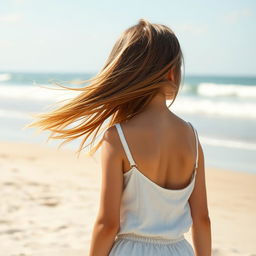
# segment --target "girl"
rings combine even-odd
[[[173,113],[166,104],[166,100],[171,99],[173,104],[180,88],[181,78],[181,68],[183,56],[179,42],[173,31],[169,27],[159,24],[153,24],[141,18],[137,24],[125,30],[117,40],[103,68],[96,76],[89,80],[90,84],[81,88],[69,88],[62,86],[67,89],[81,91],[79,95],[50,113],[39,114],[39,120],[29,125],[53,132],[50,138],[63,139],[67,142],[79,137],[85,135],[78,151],[79,153],[87,138],[96,130],[89,145],[93,145],[97,134],[104,122],[110,118],[103,135],[98,144],[90,150],[91,155],[101,146],[102,179],[99,209],[92,233],[89,256],[153,256],[157,255],[190,256],[211,256],[211,226],[208,212],[203,151],[196,130],[190,122],[185,121]],[[184,233],[188,231],[191,226],[194,249],[184,237]],[[78,120],[82,120],[76,126],[68,129],[63,129]]]

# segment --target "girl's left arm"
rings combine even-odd
[[[98,214],[93,229],[90,247],[89,256],[108,256],[111,249],[113,245],[115,238],[120,226],[120,205],[123,187],[122,155],[122,150],[120,146],[120,142],[116,128],[113,126],[106,130],[103,136],[103,140],[101,148],[101,162],[102,168],[101,185],[100,202]]]

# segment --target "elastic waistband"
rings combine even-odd
[[[156,237],[143,236],[136,234],[128,233],[130,234],[121,234],[117,235],[117,239],[123,238],[121,239],[127,239],[135,241],[145,242],[149,243],[164,244],[168,244],[175,243],[177,242],[185,239],[184,235],[181,236],[177,238],[173,239],[164,238]]]

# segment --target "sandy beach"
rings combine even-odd
[[[0,144],[0,167],[1,171],[0,178],[1,193],[0,224],[0,241],[1,245],[0,256],[54,256],[58,255],[65,256],[84,256],[88,254],[92,230],[98,207],[100,183],[100,161],[97,155],[93,158],[87,158],[83,152],[78,159],[73,150],[63,148],[58,150],[46,145],[29,144],[14,142],[2,142]],[[212,226],[213,256],[231,256],[236,255],[256,256],[256,237],[254,233],[256,229],[256,175],[254,174],[208,168],[206,162],[206,176],[209,210]],[[190,231],[185,236],[192,243]]]

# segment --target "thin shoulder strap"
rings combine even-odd
[[[196,143],[196,157],[195,168],[199,167],[198,166],[198,136],[197,131],[190,122],[188,122],[193,129],[195,135]]]
[[[135,161],[134,161],[129,148],[126,140],[122,129],[120,124],[118,123],[114,125],[116,126],[116,127],[121,141],[127,157],[129,161],[131,167],[136,165]]]

